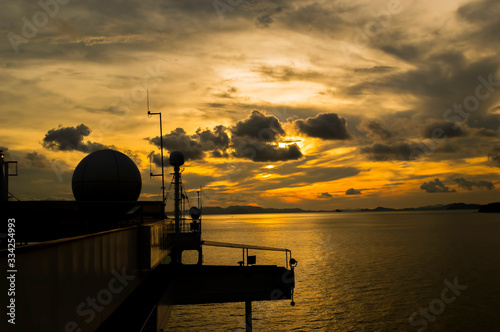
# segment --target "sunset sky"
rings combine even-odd
[[[500,199],[500,2],[496,0],[457,1],[375,0],[331,1],[284,0],[70,1],[66,0],[3,1],[0,16],[1,41],[0,144],[8,160],[19,161],[19,176],[10,179],[10,192],[21,200],[46,199],[73,199],[71,184],[72,171],[87,153],[109,147],[129,155],[141,169],[143,184],[141,199],[160,199],[160,178],[150,179],[150,159],[154,172],[159,172],[159,117],[147,118],[145,89],[149,89],[151,112],[162,112],[165,156],[177,149],[187,156],[182,179],[194,202],[196,189],[203,185],[205,205],[257,205],[265,207],[298,207],[306,209],[337,209],[387,207],[397,208],[458,202],[486,204]]]

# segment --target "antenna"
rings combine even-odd
[[[161,174],[153,174],[150,169],[150,177],[161,176],[162,180],[162,203],[164,211],[165,213],[166,199],[165,195],[164,174],[163,145],[162,124],[162,116],[161,112],[153,113],[150,112],[149,107],[149,92],[147,88],[147,105],[148,117],[150,117],[153,115],[159,115],[160,123],[160,145],[161,167]]]

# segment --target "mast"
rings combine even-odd
[[[163,146],[162,124],[162,116],[161,112],[152,113],[149,109],[149,92],[147,89],[147,105],[148,117],[150,117],[153,115],[159,115],[160,125],[160,145],[161,167],[161,174],[154,174],[150,171],[150,177],[159,176],[161,176],[162,182],[162,200],[163,212],[165,212],[166,199],[165,194],[164,173],[164,167]]]
[[[175,208],[175,233],[178,234],[180,233],[180,212],[181,214],[180,207],[181,203],[180,186],[180,167],[178,166],[174,166],[175,192],[174,200]]]
[[[170,154],[170,165],[174,166],[174,185],[175,185],[174,189],[175,193],[174,199],[175,211],[174,209],[175,217],[175,233],[180,235],[180,224],[181,218],[180,214],[181,206],[181,198],[180,187],[181,181],[180,168],[184,163],[184,157],[182,153],[178,151],[175,151]]]

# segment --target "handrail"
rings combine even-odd
[[[201,245],[211,246],[218,247],[235,248],[243,250],[243,258],[241,262],[239,262],[242,267],[245,262],[245,251],[246,249],[247,263],[248,267],[248,249],[257,250],[281,251],[283,251],[286,253],[286,268],[289,269],[289,262],[288,255],[290,252],[290,260],[292,257],[291,250],[283,248],[279,248],[253,245],[238,244],[222,242],[201,240]]]
[[[220,242],[203,240],[200,244],[209,246],[226,247],[231,248],[252,249],[261,250],[282,251],[286,251],[290,252],[290,250],[289,249],[279,248],[260,246],[251,245],[239,244]]]
[[[180,218],[179,231],[180,234],[193,233],[200,233],[201,235],[202,227],[201,219],[197,220],[186,218]],[[170,221],[171,223],[168,228],[168,233],[175,233],[175,219],[169,218],[167,216],[166,220]],[[193,229],[193,225],[197,225],[197,227]]]

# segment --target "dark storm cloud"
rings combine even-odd
[[[27,160],[29,165],[33,168],[45,169],[50,167],[50,162],[46,156],[35,151],[34,151],[30,153],[27,153],[25,157]]]
[[[60,125],[56,130],[56,128],[49,130],[43,139],[42,145],[49,150],[58,151],[79,151],[88,153],[108,148],[109,147],[99,143],[88,141],[84,143],[84,137],[90,135],[91,131],[89,127],[83,124],[81,124],[75,127],[63,127]]]
[[[326,33],[339,32],[346,28],[348,24],[347,23],[342,16],[347,13],[356,9],[356,5],[353,5],[347,2],[329,2],[331,1],[320,3],[316,2],[296,1],[288,10],[284,11],[284,14],[279,16],[281,22],[291,29],[295,29],[299,31],[317,31]]]
[[[228,150],[230,145],[230,138],[226,131],[228,129],[221,125],[214,127],[213,131],[207,128],[203,131],[200,127],[196,132],[196,135],[202,146],[205,151],[210,151],[211,156],[215,158],[229,158]]]
[[[488,160],[491,166],[498,167],[500,167],[500,154],[489,154],[488,156]]]
[[[220,125],[211,130],[208,128],[198,128],[195,134],[191,135],[188,135],[183,128],[178,128],[163,136],[163,148],[169,152],[180,151],[183,153],[186,160],[199,160],[205,158],[205,152],[210,152],[211,156],[220,158],[228,156],[227,151],[230,144],[230,139],[225,127]],[[158,136],[153,138],[146,138],[150,143],[160,148],[160,139]],[[160,163],[159,159],[155,159],[155,163]]]
[[[500,146],[497,146],[492,149],[491,153],[488,154],[488,161],[491,166],[496,167],[500,167]]]
[[[472,190],[474,187],[478,188],[482,188],[490,190],[494,189],[495,187],[493,183],[489,181],[471,181],[464,179],[466,178],[460,177],[462,178],[452,178],[453,181],[457,183],[460,188],[463,188],[468,190]]]
[[[214,158],[229,158],[230,155],[227,151],[215,150],[211,152],[211,156]]]
[[[323,193],[322,193],[319,195],[318,196],[319,199],[328,199],[333,197],[332,195],[327,192]]]
[[[214,1],[187,0],[154,2],[133,0],[129,1],[110,1],[105,3],[98,0],[90,0],[83,2],[72,2],[66,5],[60,5],[55,16],[48,19],[50,28],[41,28],[37,30],[36,38],[29,39],[29,44],[19,46],[25,57],[58,59],[116,63],[122,61],[137,60],[136,51],[157,51],[169,47],[177,41],[195,38],[201,34],[209,34],[221,30],[221,23],[214,7]],[[24,1],[19,3],[17,11],[11,10],[0,11],[0,21],[12,32],[22,37],[22,13],[34,13],[43,9],[35,2]],[[241,25],[242,17],[250,25],[259,14],[263,15],[267,12],[249,12],[244,10],[234,10],[225,14],[226,23]],[[13,52],[10,44],[7,40],[6,48]],[[32,14],[26,15],[30,20]],[[273,11],[267,11],[272,16]]]
[[[278,147],[278,146],[266,143],[244,141],[237,145],[237,148],[233,154],[233,157],[249,159],[256,162],[266,162],[283,161],[296,160],[302,158],[303,154],[297,144],[292,144],[282,148]]]
[[[241,8],[243,13],[241,15],[248,17],[255,17],[254,25],[260,28],[269,28],[274,21],[273,17],[281,13],[288,8],[289,8],[287,2],[282,0],[272,0],[268,1],[264,0],[255,0],[251,1],[243,1]]]
[[[112,51],[118,48],[125,48],[129,46],[142,44],[144,48],[151,48],[147,44],[134,37],[143,32],[147,37],[147,30],[151,30],[153,23],[147,19],[151,11],[158,8],[153,8],[141,1],[133,1],[121,2],[111,1],[105,4],[101,1],[90,0],[83,3],[74,2],[66,5],[59,5],[55,8],[48,9],[54,11],[49,19],[50,29],[37,29],[36,38],[30,39],[28,45],[20,45],[21,52],[25,50],[24,55],[40,58],[53,58],[66,57],[82,59],[92,59],[96,61],[116,61],[116,57],[111,56]],[[22,12],[26,13],[43,12],[42,7],[35,2],[25,2],[19,7],[23,10],[13,15],[5,15],[12,32],[21,35],[23,22],[20,18]],[[50,40],[55,42],[46,42]]]
[[[440,181],[437,177],[435,180],[428,182],[424,182],[420,187],[420,188],[428,193],[446,193],[457,192],[453,189],[451,189]]]
[[[355,188],[351,188],[347,190],[346,189],[345,195],[361,195],[361,191],[359,190],[353,189]]]
[[[347,120],[335,113],[323,113],[313,117],[311,117],[304,120],[300,119],[295,121],[295,125],[299,132],[308,136],[329,140],[343,140],[350,139],[351,136],[347,128]]]
[[[163,166],[162,165],[161,160],[161,154],[159,153],[155,153],[154,151],[150,153],[149,153],[148,157],[149,161],[159,167]],[[169,165],[169,157],[164,155],[163,162],[165,167]]]
[[[84,137],[90,135],[91,131],[85,124],[81,124],[75,127],[64,127],[63,128],[61,124],[57,129],[52,129],[48,131],[43,140],[44,147],[54,150],[69,151],[73,150],[77,150],[77,146],[83,141]]]
[[[219,149],[226,150],[229,146],[230,142],[230,138],[226,132],[226,127],[219,125],[215,127],[213,131],[207,128],[203,131],[200,127],[196,132],[196,134],[199,138],[200,143],[205,146],[205,149],[210,150]]]
[[[462,126],[451,122],[439,121],[435,121],[423,127],[423,137],[428,138],[435,138],[439,136],[439,138],[445,138],[462,137],[467,135],[467,133]]]
[[[283,0],[256,0],[244,1],[230,13],[225,14],[224,17],[231,15],[253,20],[255,24],[258,28],[273,28],[273,24],[280,24],[280,27],[285,26],[289,29],[302,32],[307,31],[317,31],[326,33],[339,32],[348,25],[343,18],[343,14],[353,11],[360,6],[344,2],[314,2]]]
[[[415,128],[398,128],[398,132],[407,132],[406,142],[402,142],[361,148],[362,153],[371,153],[370,158],[374,160],[397,160],[399,154],[408,160],[411,152],[418,153],[420,143],[407,143],[411,139],[415,140],[419,134],[425,138],[433,138],[432,132],[442,132],[442,138],[451,138],[454,144],[437,142],[437,148],[429,152],[454,152],[461,151],[471,156],[484,155],[484,149],[469,149],[470,143],[479,146],[487,145],[492,137],[497,137],[500,124],[500,114],[495,114],[494,107],[498,105],[500,97],[498,93],[500,85],[498,75],[500,64],[495,56],[488,55],[496,52],[496,45],[485,40],[491,40],[492,31],[498,40],[500,23],[497,18],[500,13],[500,3],[494,1],[482,0],[463,5],[456,14],[463,26],[455,30],[455,36],[443,36],[439,39],[411,39],[409,32],[401,30],[389,30],[372,40],[372,45],[393,55],[410,65],[412,69],[404,71],[400,65],[399,70],[381,75],[365,76],[362,82],[356,83],[344,91],[353,95],[369,95],[378,94],[382,91],[399,96],[412,94],[416,99],[416,103],[411,107],[417,110],[411,121]],[[468,56],[463,47],[469,43],[477,43],[477,49],[482,49],[482,56]],[[490,166],[497,164],[497,154],[491,153],[489,157]],[[442,38],[457,46],[453,48],[443,46]],[[439,155],[441,159],[456,158],[458,154]],[[462,140],[467,136],[480,138],[473,142]],[[420,134],[414,130],[421,127]],[[395,44],[394,40],[403,41]],[[460,40],[460,45],[454,42]]]
[[[163,136],[163,148],[171,153],[171,152],[176,151],[181,151],[184,155],[185,160],[196,160],[204,158],[204,151],[202,145],[196,139],[191,136],[187,135],[183,128],[177,128],[170,133]],[[149,142],[157,147],[161,147],[160,138],[156,137],[148,140]]]
[[[285,132],[278,118],[272,115],[267,115],[265,111],[254,110],[247,119],[237,122],[235,126],[230,129],[233,136],[245,137],[258,139],[267,142],[275,142],[279,136],[285,135]]]
[[[270,24],[274,22],[271,16],[273,15],[271,14],[265,14],[258,17],[257,16],[256,22],[256,26],[260,28],[267,28],[271,25]]]
[[[386,126],[379,121],[377,120],[366,120],[368,121],[364,121],[360,124],[359,129],[368,132],[370,136],[371,136],[376,139],[387,140],[393,138],[394,134],[393,132],[386,128]]]
[[[277,143],[279,138],[286,135],[286,134],[279,119],[273,115],[269,115],[264,111],[253,110],[249,117],[236,123],[237,124],[230,128],[232,135],[231,147],[235,151],[231,154],[235,157],[249,159],[256,162],[285,161],[296,160],[302,158],[303,154],[297,144],[289,144],[284,147],[280,147]]]
[[[415,59],[421,56],[422,52],[419,47],[407,44],[403,42],[395,46],[396,45],[385,44],[380,46],[380,49],[403,60],[410,61]]]
[[[425,143],[423,142],[417,143],[413,142],[409,143],[405,142],[398,142],[390,144],[376,143],[369,146],[365,146],[360,149],[361,153],[367,155],[370,160],[377,161],[399,160],[402,161],[411,161],[416,160],[425,156],[429,156],[435,153],[449,153],[458,152],[455,146],[449,144],[439,145],[434,142]]]
[[[489,44],[493,40],[497,40],[499,36],[500,26],[500,22],[498,18],[500,15],[500,6],[498,1],[494,0],[479,0],[481,1],[476,1],[465,4],[458,8],[457,13],[458,18],[467,21],[470,25],[470,40],[481,45]]]
[[[402,142],[403,143],[386,144],[376,143],[370,146],[365,147],[361,148],[361,153],[368,155],[369,159],[377,161],[398,160],[407,160],[404,156],[409,156],[411,152],[417,149],[417,146]]]
[[[491,108],[498,104],[499,96],[495,91],[500,87],[496,75],[500,68],[500,64],[495,56],[491,56],[468,58],[461,51],[449,49],[444,50],[438,45],[431,45],[427,42],[415,43],[412,48],[419,50],[412,60],[404,58],[414,68],[409,70],[367,77],[360,83],[356,83],[343,90],[349,95],[367,95],[385,93],[400,95],[411,95],[417,97],[418,117],[413,120],[424,122],[428,119],[439,119],[448,122],[460,123],[467,120],[470,128],[485,128],[496,130],[500,124],[500,115],[490,113]],[[382,39],[381,43],[388,42],[392,43],[392,39]],[[382,45],[377,46],[383,49]]]
[[[229,158],[230,156],[247,159],[257,162],[274,161],[284,161],[300,159],[303,155],[297,144],[289,144],[285,147],[279,147],[276,140],[281,136],[286,134],[279,120],[274,115],[267,115],[265,111],[253,111],[249,117],[236,123],[233,127],[227,128],[221,125],[214,127],[213,130],[199,128],[194,135],[188,135],[183,128],[178,128],[170,133],[163,136],[163,147],[170,152],[178,150],[182,152],[187,160],[201,160],[208,155],[217,158]],[[160,147],[160,137],[146,138],[153,145]],[[159,159],[154,161],[159,164]],[[228,133],[232,134],[231,138]]]
[[[382,76],[377,76],[370,80],[355,85],[348,90],[355,95],[365,91],[384,89],[388,92],[397,93],[409,93],[423,97],[435,97],[444,98],[443,106],[445,105],[461,102],[467,96],[474,93],[476,87],[479,83],[477,77],[482,74],[486,78],[490,73],[495,73],[500,66],[496,60],[492,58],[478,59],[470,61],[461,53],[456,51],[437,51],[437,53],[429,54],[422,54],[414,63],[417,68],[406,71]],[[429,112],[435,112],[435,109],[430,109]],[[447,109],[443,107],[442,112]]]

